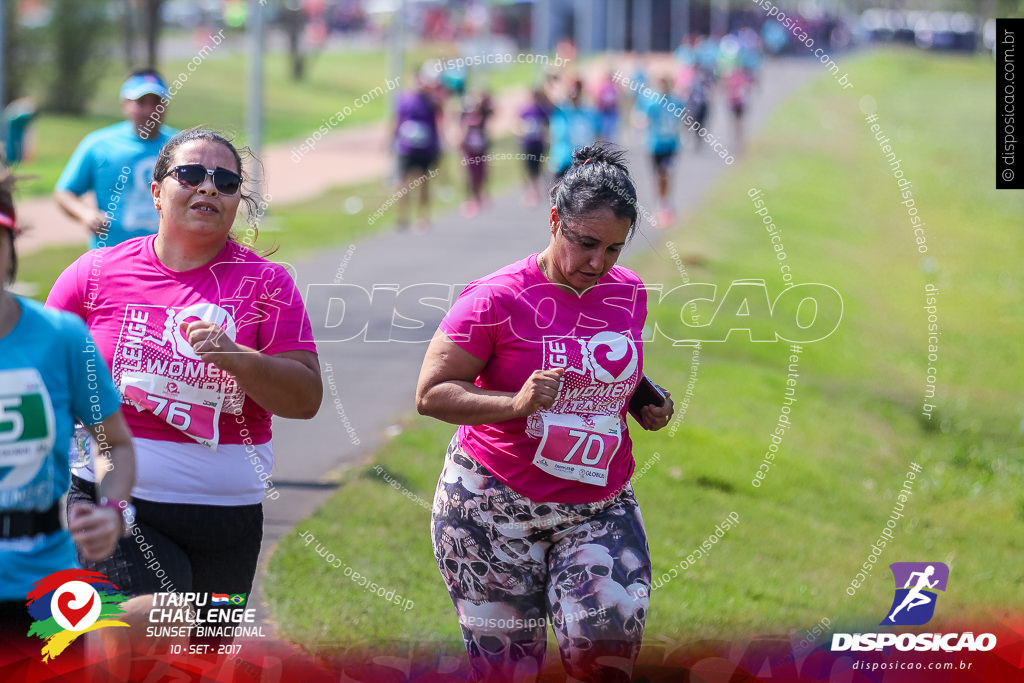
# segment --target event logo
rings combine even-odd
[[[939,562],[898,562],[889,565],[894,577],[896,589],[893,601],[888,614],[879,625],[922,625],[928,622],[933,616],[938,594],[934,591],[945,591],[949,575],[949,566]]]
[[[127,623],[113,619],[124,612],[122,605],[128,598],[104,575],[95,571],[80,569],[69,569],[56,572],[35,582],[33,589],[27,596],[27,606],[29,614],[34,620],[28,631],[28,636],[35,636],[45,641],[41,651],[44,662],[57,656],[82,634],[106,627],[128,627]]]
[[[626,336],[616,332],[604,331],[597,334],[581,345],[584,369],[591,371],[595,379],[606,384],[621,382],[632,375],[638,365],[638,356],[633,341]]]
[[[191,344],[180,328],[181,323],[190,323],[198,321],[208,321],[219,325],[230,340],[235,341],[237,336],[235,321],[229,312],[216,304],[210,303],[198,303],[186,307],[175,313],[168,308],[168,329],[167,334],[172,337],[178,355],[196,361],[201,360],[200,356],[195,352]]]
[[[949,566],[939,562],[898,562],[889,565],[895,580],[895,593],[891,607],[880,625],[885,626],[914,626],[926,624],[933,616],[938,594],[934,591],[945,591],[949,575]],[[982,633],[976,636],[973,632],[927,633],[832,633],[831,651],[881,651],[890,646],[899,651],[961,652],[989,651],[995,648],[998,639],[991,633]]]

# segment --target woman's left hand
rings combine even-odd
[[[227,336],[220,324],[202,320],[196,320],[191,322],[181,322],[180,327],[181,332],[203,362],[211,363],[221,367],[221,363],[229,358],[230,353],[243,353],[243,349]]]
[[[674,405],[669,392],[661,387],[658,387],[665,396],[665,402],[660,406],[656,406],[652,404],[645,405],[641,410],[641,425],[645,430],[652,431],[656,431],[661,429],[668,425],[674,413]]]

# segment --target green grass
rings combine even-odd
[[[839,329],[825,340],[802,346],[792,425],[760,489],[751,485],[781,411],[790,345],[753,344],[734,335],[727,343],[704,344],[686,417],[676,432],[634,433],[637,464],[662,456],[635,485],[647,525],[656,577],[681,562],[734,510],[741,520],[703,559],[653,593],[646,634],[648,641],[778,633],[812,626],[827,616],[836,630],[874,628],[890,604],[893,586],[889,562],[941,560],[951,566],[950,588],[938,603],[937,622],[1021,610],[1024,580],[1013,532],[1024,520],[1020,377],[1016,368],[1022,334],[1019,223],[1024,195],[992,190],[993,91],[990,60],[950,58],[914,52],[884,52],[846,58],[856,92],[842,92],[826,74],[781,107],[742,161],[708,196],[690,224],[670,236],[687,260],[690,280],[725,285],[740,278],[764,278],[772,299],[783,287],[774,252],[746,191],[759,186],[783,241],[796,281],[828,283],[841,293],[845,311]],[[291,533],[282,540],[270,563],[265,588],[281,635],[314,651],[366,648],[379,651],[415,641],[433,641],[457,653],[460,632],[431,552],[428,511],[390,487],[371,467],[378,464],[423,500],[430,501],[452,426],[410,416],[405,429],[367,463],[341,474],[342,489],[299,527],[360,573],[416,602],[408,614],[361,589]],[[894,142],[926,225],[928,258],[919,255],[896,184],[857,104],[866,93],[877,102],[878,122]],[[846,591],[888,518],[911,461],[922,466],[892,543],[852,599]],[[646,370],[673,393],[679,410],[691,371],[691,351],[662,341],[647,345]],[[938,407],[932,420],[921,417],[927,360],[924,285],[939,286]],[[659,244],[627,261],[649,282],[680,283],[666,249]],[[678,309],[653,303],[652,321],[679,315]]]
[[[338,111],[349,105],[353,112],[339,124],[338,129],[387,119],[392,93],[386,92],[387,60],[383,50],[324,52],[308,58],[306,78],[298,83],[290,79],[290,64],[285,54],[267,53],[264,65],[264,107],[265,145],[305,138]],[[246,144],[245,115],[248,86],[247,55],[224,48],[222,53],[215,49],[191,74],[185,68],[191,58],[163,61],[159,68],[169,85],[182,73],[188,77],[171,101],[165,122],[178,130],[200,124],[230,133],[239,144]],[[87,116],[77,117],[41,113],[32,124],[36,158],[17,167],[18,174],[33,175],[19,187],[22,197],[50,193],[73,150],[87,133],[123,119],[117,94],[125,76],[120,68],[111,68],[99,86]],[[531,64],[516,64],[473,77],[475,83],[488,82],[495,91],[531,83],[537,70]],[[455,48],[446,44],[414,48],[406,54],[406,65],[418,65],[430,58],[452,57]],[[385,90],[382,96],[378,90],[370,101],[357,108],[352,103],[379,86]],[[400,87],[412,87],[411,71],[402,76]]]

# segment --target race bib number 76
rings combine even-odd
[[[125,397],[140,411],[148,411],[201,444],[216,450],[219,440],[219,420],[223,398],[222,394],[215,390],[199,388],[158,375],[139,372],[133,373],[125,372],[121,379],[121,388]]]

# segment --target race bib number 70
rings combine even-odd
[[[543,435],[534,457],[533,464],[551,475],[561,478],[599,486],[607,485],[609,466],[621,443],[620,419],[617,415],[592,415],[565,414],[545,412],[542,416],[543,422]]]

